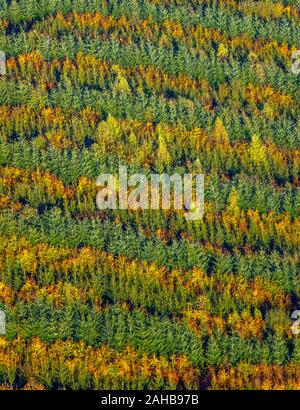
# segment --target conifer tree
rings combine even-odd
[[[225,128],[221,119],[221,118],[218,117],[216,120],[215,125],[214,135],[215,139],[218,144],[222,144],[226,145],[229,144],[229,139],[228,134]]]
[[[251,143],[249,148],[250,156],[254,164],[264,166],[267,170],[269,166],[266,153],[266,149],[265,147],[260,140],[260,139],[255,133],[251,138]]]

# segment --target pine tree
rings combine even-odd
[[[158,149],[157,154],[158,158],[158,162],[161,168],[163,169],[164,165],[168,166],[171,162],[171,156],[168,150],[167,145],[165,139],[164,132],[161,126],[158,127]]]
[[[210,338],[208,343],[206,355],[206,362],[208,366],[217,366],[221,364],[223,360],[222,351],[218,341],[215,337],[211,337],[213,338]]]
[[[300,339],[295,339],[294,342],[292,357],[292,362],[298,364],[299,366],[300,362]]]
[[[228,203],[227,211],[236,219],[238,218],[240,214],[240,210],[238,201],[239,199],[237,191],[235,187],[234,186],[229,196]]]
[[[229,52],[229,51],[224,44],[221,43],[218,48],[218,50],[217,55],[220,60],[224,59],[228,56]]]
[[[273,344],[272,345],[273,361],[275,364],[282,365],[284,364],[288,355],[288,350],[287,345],[285,340],[277,336],[274,336],[272,340]]]
[[[260,140],[260,139],[255,133],[251,138],[251,142],[249,150],[250,152],[250,157],[254,163],[258,165],[263,165],[267,170],[269,166],[266,154],[266,150],[265,147]]]
[[[229,144],[229,139],[228,134],[225,128],[221,119],[221,118],[218,117],[216,120],[215,125],[214,135],[215,139],[218,144],[222,144],[226,145]]]

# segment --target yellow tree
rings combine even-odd
[[[218,48],[218,50],[217,54],[218,58],[222,60],[223,59],[224,59],[228,56],[229,52],[229,51],[225,46],[223,43],[221,43]]]
[[[216,120],[215,125],[214,135],[216,140],[218,144],[229,144],[229,139],[228,134],[225,128],[221,119],[221,118],[218,117]]]
[[[231,215],[233,220],[234,220],[236,223],[240,215],[240,210],[238,202],[238,194],[236,188],[234,187],[231,191],[230,195],[229,195],[227,211]]]
[[[158,139],[158,149],[157,153],[159,162],[161,165],[164,164],[169,165],[171,161],[171,156],[168,150],[166,139],[168,136],[168,131],[165,129],[159,124],[157,127]]]
[[[266,153],[266,149],[265,147],[260,140],[260,138],[255,134],[251,137],[251,141],[249,149],[250,157],[253,162],[257,165],[263,165],[267,170],[269,167],[269,165]]]

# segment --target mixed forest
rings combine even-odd
[[[0,307],[6,313],[6,334],[0,337],[0,389],[300,389],[300,337],[291,332],[291,313],[300,307],[300,76],[292,72],[292,54],[300,48],[300,0],[125,0],[0,0],[0,49],[6,54],[6,73],[0,77]],[[98,210],[96,204],[96,177],[102,173],[118,173],[119,164],[127,165],[130,173],[205,173],[205,208],[203,220],[187,221],[182,212],[175,210]]]

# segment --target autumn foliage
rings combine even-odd
[[[0,389],[263,389],[300,389],[300,342],[291,330],[291,312],[299,308],[300,190],[300,95],[299,78],[291,73],[292,54],[300,47],[300,1],[172,0],[119,1],[99,0],[13,1],[0,4],[0,49],[6,53],[6,74],[0,76],[0,307],[6,314],[6,334],[0,337]],[[95,201],[97,192],[96,177],[103,172],[117,174],[120,164],[127,165],[130,173],[205,173],[205,210],[203,220],[187,221],[182,210],[98,210]]]

